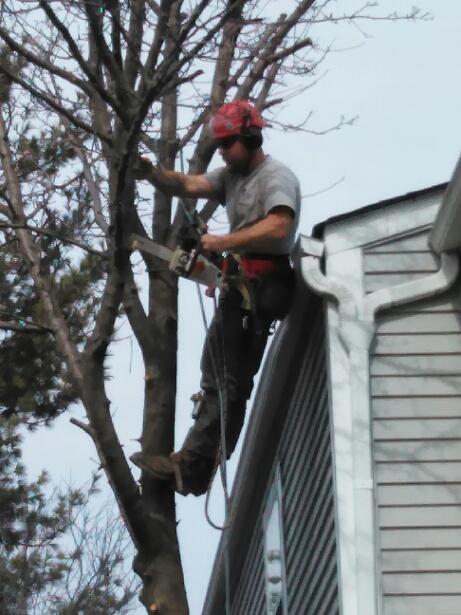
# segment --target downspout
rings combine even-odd
[[[370,386],[370,366],[369,351],[376,329],[375,319],[377,312],[383,309],[434,296],[447,290],[456,280],[459,269],[459,259],[457,253],[442,253],[440,270],[422,279],[375,291],[367,296],[357,296],[341,281],[325,275],[320,268],[325,248],[323,242],[301,235],[300,242],[301,271],[304,281],[313,292],[336,303],[339,321],[338,335],[347,352],[349,363],[349,382],[351,417],[351,451],[353,462],[354,535],[347,538],[354,543],[353,560],[347,563],[355,569],[355,597],[348,595],[348,609],[341,608],[342,615],[373,615],[381,613],[382,595],[377,553],[377,529],[372,447],[372,428]]]

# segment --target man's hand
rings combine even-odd
[[[146,157],[139,157],[134,166],[133,170],[135,179],[140,180],[147,180],[166,195],[171,196],[182,196],[196,198],[216,198],[215,190],[206,176],[202,174],[194,175],[186,174],[172,170],[166,169],[159,164],[155,165]]]
[[[213,252],[220,253],[228,249],[228,244],[226,240],[227,235],[221,236],[206,233],[208,234],[201,235],[201,243],[204,250]]]
[[[205,234],[201,236],[202,247],[206,250],[214,252],[220,252],[227,251],[242,247],[251,248],[256,242],[263,241],[270,239],[283,239],[288,235],[293,219],[291,211],[288,207],[281,206],[277,211],[272,211],[263,219],[247,227],[237,230],[225,235],[219,235]]]
[[[140,180],[150,179],[153,167],[152,162],[146,157],[139,157],[134,166],[133,170],[135,179]]]

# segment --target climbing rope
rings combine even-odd
[[[230,498],[228,490],[227,473],[227,456],[225,430],[226,426],[227,394],[227,380],[222,317],[217,306],[216,299],[214,299],[214,314],[221,332],[222,348],[222,383],[220,377],[219,368],[208,333],[209,329],[202,294],[198,282],[196,285],[202,318],[205,330],[207,344],[218,391],[220,415],[220,437],[221,441],[213,471],[207,490],[205,502],[205,513],[206,519],[210,526],[219,531],[223,531],[224,549],[225,589],[225,615],[231,615],[230,594],[230,566],[227,531],[231,525],[230,513],[231,514]],[[221,480],[223,488],[225,503],[225,516],[224,525],[220,526],[213,522],[209,513],[209,504],[211,491],[218,466],[220,467]],[[188,221],[193,225],[194,221],[183,200],[179,198],[179,204]],[[183,153],[181,148],[180,153],[180,172],[185,173]]]
[[[221,531],[228,529],[229,525],[220,526],[213,522],[209,513],[209,500],[212,486],[218,467],[220,467],[225,499],[226,517],[228,516],[228,510],[230,507],[230,497],[228,492],[227,477],[227,469],[226,462],[227,456],[225,436],[226,408],[226,388],[225,384],[226,380],[224,353],[223,354],[223,378],[224,386],[222,386],[219,371],[219,367],[208,334],[209,328],[205,311],[203,299],[199,284],[196,285],[198,295],[202,319],[206,334],[206,342],[211,360],[213,373],[217,384],[220,413],[220,435],[221,443],[217,455],[215,465],[206,494],[205,509],[205,515],[208,523],[216,530]],[[215,302],[215,316],[219,313]],[[222,326],[221,319],[219,324]]]
[[[205,507],[205,516],[210,526],[219,531],[223,531],[224,549],[225,587],[225,611],[226,615],[231,615],[230,596],[230,565],[227,532],[231,525],[231,510],[227,479],[227,462],[226,439],[225,435],[227,400],[227,388],[226,383],[227,379],[224,346],[224,339],[222,317],[217,307],[216,298],[214,301],[214,312],[217,324],[221,332],[222,347],[223,381],[223,387],[219,375],[219,370],[215,355],[208,334],[209,329],[205,311],[203,299],[199,284],[196,284],[197,289],[202,318],[206,334],[206,340],[217,385],[220,411],[220,429],[221,441],[215,465],[206,494]],[[218,466],[220,467],[221,479],[223,487],[225,502],[225,522],[223,526],[219,526],[212,521],[209,512],[209,501],[212,487]]]

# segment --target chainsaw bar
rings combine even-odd
[[[208,287],[221,288],[223,279],[223,274],[221,270],[202,255],[198,254],[196,250],[189,252],[178,247],[174,251],[149,239],[132,233],[130,240],[132,250],[138,250],[152,255],[164,261],[168,262],[170,271],[181,277],[200,283]]]
[[[149,253],[150,254],[168,262],[170,262],[173,255],[173,250],[159,244],[149,239],[136,234],[131,234],[130,239],[131,249]]]

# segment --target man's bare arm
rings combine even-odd
[[[288,235],[293,219],[292,211],[287,207],[281,206],[272,211],[264,218],[258,222],[252,225],[225,235],[218,235],[206,234],[201,237],[202,247],[206,250],[217,252],[221,252],[242,247],[250,247],[256,241],[270,239],[283,239]]]
[[[208,179],[203,175],[191,175],[161,168],[161,167],[152,165],[149,159],[144,157],[139,159],[137,166],[135,170],[135,175],[137,179],[146,179],[161,191],[170,196],[179,196],[195,198],[209,198],[216,196],[212,186]]]

